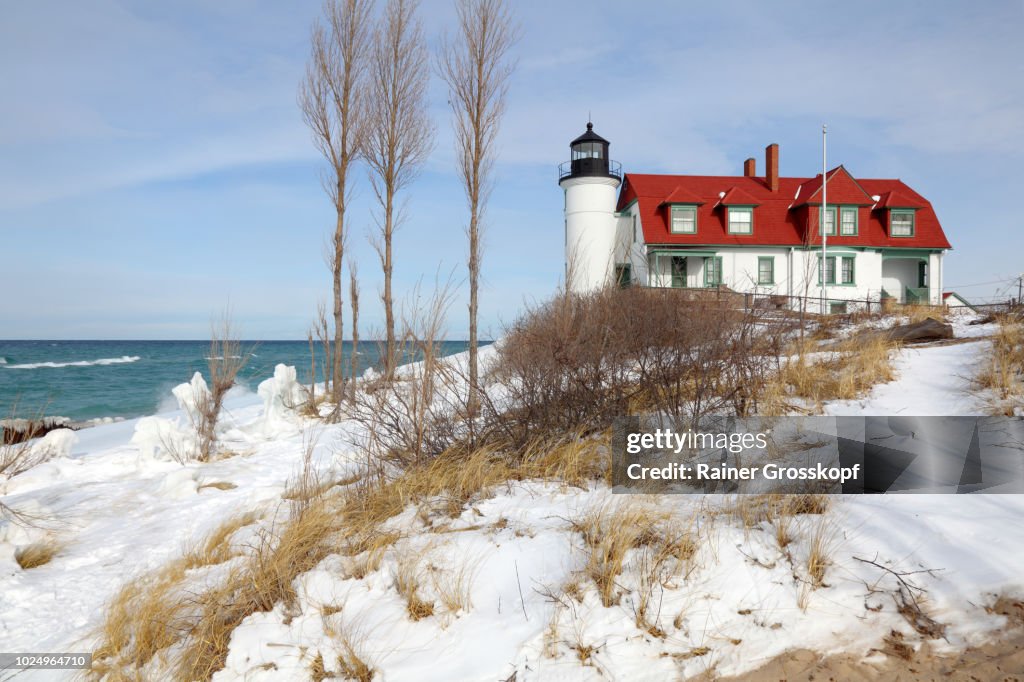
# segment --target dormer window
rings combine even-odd
[[[753,226],[753,206],[730,206],[728,209],[728,233],[739,235],[751,235]]]
[[[915,233],[915,211],[912,209],[892,209],[890,212],[890,237],[913,237]]]
[[[670,209],[671,213],[671,232],[677,234],[695,234],[697,231],[697,213],[696,206],[688,205],[672,205]]]
[[[840,235],[845,236],[856,236],[858,233],[858,209],[855,207],[842,207],[840,213],[841,217],[840,222]]]
[[[819,234],[825,234],[828,236],[836,236],[836,211],[835,207],[827,207],[824,211],[824,229],[819,228]],[[819,219],[821,215],[821,209],[819,209]]]

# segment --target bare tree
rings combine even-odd
[[[358,274],[356,263],[350,260],[349,264],[350,280],[350,296],[352,315],[352,343],[350,361],[350,401],[354,403],[356,398],[356,379],[359,366],[358,352],[359,336],[358,318],[359,312],[359,297]]]
[[[325,392],[325,396],[332,396],[331,387],[331,369],[333,366],[332,349],[330,339],[330,330],[326,312],[326,308],[323,302],[319,302],[317,308],[317,318],[314,325],[319,342],[322,348],[323,360]]]
[[[494,145],[505,106],[507,91],[514,64],[508,60],[508,53],[516,40],[518,31],[505,0],[457,0],[458,32],[454,39],[444,39],[439,56],[439,71],[449,88],[449,102],[453,112],[458,167],[462,178],[470,212],[468,230],[469,244],[468,265],[470,285],[469,320],[469,409],[471,414],[476,413],[479,391],[477,345],[478,293],[481,263],[480,236],[483,212],[490,192],[495,152]]]
[[[198,438],[198,449],[197,456],[200,461],[210,461],[216,451],[217,441],[216,428],[227,392],[236,384],[238,375],[247,363],[251,355],[251,350],[244,349],[233,329],[229,312],[225,312],[219,321],[213,323],[208,361],[210,380],[208,391],[196,396],[196,405],[195,426]]]
[[[336,221],[328,259],[331,266],[333,289],[334,345],[331,369],[334,401],[339,404],[343,396],[343,370],[342,365],[343,321],[342,272],[345,241],[345,213],[350,191],[349,172],[351,164],[359,155],[366,126],[364,80],[369,47],[372,0],[326,0],[324,7],[324,20],[315,22],[312,31],[310,56],[298,98],[305,122],[311,130],[315,145],[327,161],[329,166],[323,177],[323,184],[335,207]]]
[[[316,349],[314,343],[314,327],[311,326],[307,332],[307,337],[311,363],[310,382],[309,388],[307,392],[307,399],[306,410],[311,415],[316,415],[316,393],[315,389],[316,377]]]
[[[382,211],[378,224],[380,236],[372,241],[381,261],[384,278],[381,297],[385,314],[385,345],[384,368],[386,378],[392,378],[397,358],[392,284],[393,262],[392,251],[393,235],[401,221],[401,212],[396,210],[396,194],[414,179],[433,146],[434,127],[427,114],[427,90],[429,75],[429,58],[421,23],[416,16],[418,0],[388,0],[384,14],[374,34],[368,73],[368,102],[369,126],[364,141],[363,155],[370,170],[370,182]]]

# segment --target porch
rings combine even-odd
[[[891,254],[887,253],[882,255],[882,298],[905,304],[933,304],[930,292],[930,252],[907,252]]]
[[[663,250],[648,253],[648,286],[660,288],[716,288],[722,284],[722,257],[711,251],[695,251]]]

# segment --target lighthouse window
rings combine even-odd
[[[671,211],[672,222],[671,229],[672,233],[687,234],[693,234],[697,232],[696,217],[696,208],[692,206],[672,206]]]
[[[577,144],[573,148],[573,160],[593,158],[602,158],[602,147],[601,143],[595,142],[585,142]]]
[[[728,210],[728,230],[730,234],[752,234],[753,209],[749,207],[730,207]]]

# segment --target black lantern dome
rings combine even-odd
[[[569,162],[561,164],[559,171],[559,180],[572,177],[609,177],[621,179],[621,165],[609,159],[609,142],[593,131],[593,124],[589,121],[586,126],[587,130],[570,143],[571,156]]]

